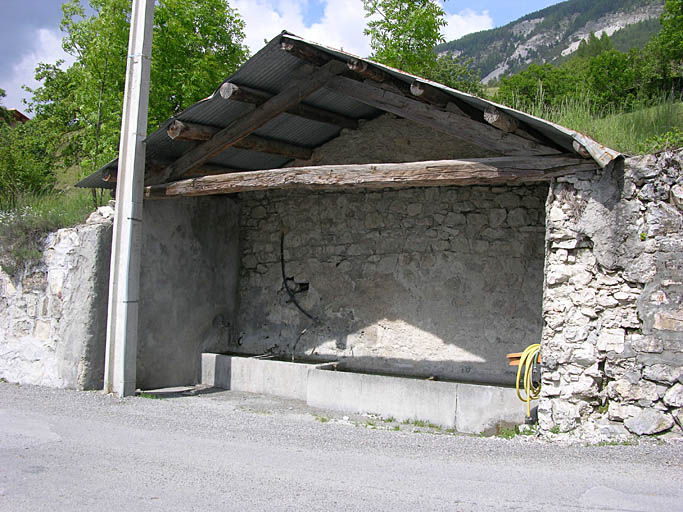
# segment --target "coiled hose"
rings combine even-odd
[[[539,362],[540,352],[540,344],[532,344],[525,349],[520,358],[517,375],[516,388],[518,398],[527,404],[527,418],[531,417],[531,408],[530,406],[531,400],[537,399],[540,395],[541,385],[535,386],[533,382],[533,378],[534,366]],[[523,397],[520,391],[520,385],[521,381],[524,389],[525,397]],[[523,373],[523,382],[521,379]]]

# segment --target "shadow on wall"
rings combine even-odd
[[[515,371],[507,365],[506,354],[541,340],[544,237],[544,207],[547,185],[520,187],[450,187],[376,191],[251,193],[241,195],[241,259],[238,324],[239,336],[229,348],[233,352],[343,360],[348,367],[363,371],[509,384],[514,381]],[[315,320],[309,318],[298,310],[283,286],[280,246],[283,231],[285,271],[290,287],[303,290],[294,297]]]

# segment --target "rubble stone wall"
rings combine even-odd
[[[238,337],[230,348],[237,352],[341,360],[352,369],[512,385],[515,371],[507,364],[506,354],[540,341],[544,235],[544,206],[548,185],[513,187],[441,187],[375,191],[347,190],[331,192],[287,191],[241,194],[241,266],[239,292]],[[294,296],[313,320],[297,309],[283,287],[280,246],[283,232],[285,273],[291,287],[301,291]]]
[[[107,301],[113,208],[101,207],[85,224],[51,233],[46,239],[42,261],[15,279],[0,270],[0,377],[10,382],[80,389],[101,389],[103,384],[104,354],[106,334]]]
[[[539,407],[539,420],[542,431],[574,432],[587,437],[617,438],[632,435],[660,434],[682,435],[683,407],[683,177],[681,171],[683,150],[628,159],[596,174],[586,173],[558,179],[551,186],[547,204],[547,241],[543,310],[544,322],[542,348],[542,397]]]

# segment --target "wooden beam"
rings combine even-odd
[[[262,137],[253,134],[232,145],[236,148],[249,150],[264,153],[275,154],[298,159],[310,159],[312,155],[312,149],[281,141]],[[174,140],[199,141],[205,141],[210,139],[222,129],[217,127],[174,120],[167,130],[168,136]]]
[[[352,73],[346,73],[345,77],[356,80],[367,79],[367,83],[373,82],[380,88],[427,104],[439,106],[443,109],[467,118],[486,127],[485,113],[464,101],[422,80],[416,79],[409,84],[397,78],[378,65],[361,60],[353,58],[347,62],[347,66]],[[296,40],[288,38],[285,34],[282,39],[281,47],[291,54],[307,63],[319,63],[328,61],[334,57],[323,51]],[[518,125],[514,131],[516,136],[553,149],[557,148],[556,144],[530,127]],[[560,154],[561,150],[551,151],[547,154]]]
[[[514,133],[519,127],[519,123],[512,117],[492,106],[487,106],[484,112],[484,118],[486,122],[499,129],[507,133]]]
[[[285,112],[292,115],[307,119],[348,129],[358,129],[358,121],[350,117],[320,108],[301,103],[288,108]],[[256,105],[260,105],[272,98],[273,94],[257,89],[244,86],[239,86],[233,83],[227,82],[222,85],[219,90],[219,94],[224,98]]]
[[[486,124],[477,122],[452,112],[419,102],[410,98],[376,87],[370,82],[360,82],[344,77],[337,77],[326,84],[327,88],[337,93],[351,97],[358,101],[400,116],[498,153],[502,155],[542,155],[561,154],[557,149],[521,137],[515,134],[509,134],[496,129]]]
[[[549,180],[555,177],[582,171],[597,170],[597,164],[571,156],[562,155],[547,157],[512,157],[377,164],[326,165],[322,166],[285,168],[212,176],[154,186],[146,188],[146,198],[224,194],[272,189],[298,188],[321,189],[340,187],[384,188],[391,187],[463,185],[484,184],[516,184]]]
[[[187,152],[166,168],[161,178],[166,181],[176,178],[206,162],[227,148],[233,145],[293,106],[300,103],[303,99],[319,89],[337,75],[343,72],[347,67],[337,61],[331,61],[322,67],[315,70],[309,77],[295,82],[284,90],[257,107],[249,114],[234,121],[228,126],[217,133],[213,137]]]

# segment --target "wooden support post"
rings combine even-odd
[[[295,83],[257,107],[248,115],[235,121],[199,146],[189,151],[167,167],[165,171],[164,181],[168,181],[178,177],[209,160],[227,148],[246,137],[275,117],[295,105],[300,103],[303,99],[322,87],[333,78],[345,70],[346,66],[337,61],[331,61],[322,67],[315,70],[310,76]]]
[[[580,171],[597,170],[597,164],[571,156],[561,155],[545,157],[512,157],[377,164],[354,164],[283,168],[206,177],[147,187],[145,194],[148,198],[226,194],[259,190],[292,188],[327,189],[338,187],[355,187],[372,188],[490,184],[514,184],[543,181]]]
[[[347,116],[323,109],[301,103],[288,108],[285,112],[292,115],[322,123],[329,124],[348,129],[357,129],[358,125],[358,121]],[[247,103],[255,105],[261,105],[270,99],[273,95],[265,91],[243,86],[239,86],[233,83],[227,82],[219,88],[219,93],[223,98]]]
[[[312,154],[312,149],[281,141],[261,137],[252,134],[233,145],[236,148],[243,149],[265,153],[280,155],[292,158],[303,159],[310,159]],[[167,132],[168,136],[174,140],[205,141],[210,139],[221,130],[221,128],[199,124],[180,121],[176,120],[168,127]]]
[[[149,90],[149,82],[154,6],[154,0],[133,0],[120,142],[118,175],[121,179],[117,187],[110,273],[108,314],[105,359],[104,390],[122,396],[135,394],[136,384],[140,254],[141,248],[143,186],[145,159],[145,145]]]

